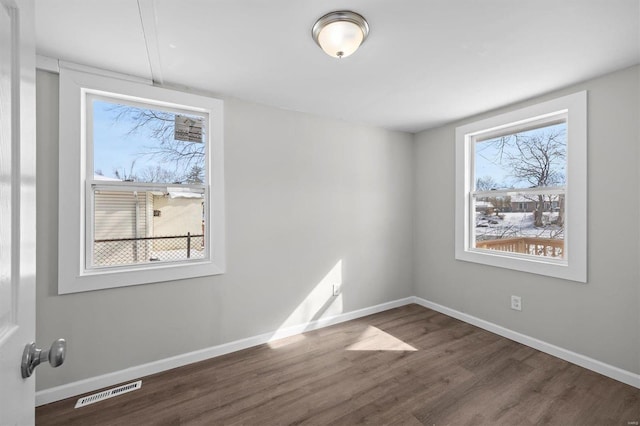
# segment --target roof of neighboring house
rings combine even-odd
[[[186,188],[176,187],[168,187],[167,190],[170,198],[193,198],[197,199],[205,197],[201,191],[192,189],[187,187]]]
[[[105,181],[121,181],[121,179],[113,178],[101,175],[94,174],[94,180]]]
[[[517,195],[511,196],[511,202],[535,202],[537,199],[537,195],[531,195],[526,196],[522,195]],[[545,201],[549,201],[549,196],[545,194]],[[550,201],[556,201],[558,200],[557,196],[553,196],[555,197]]]
[[[478,208],[490,208],[495,206],[490,202],[486,201],[485,201],[476,201],[475,205],[477,209]]]

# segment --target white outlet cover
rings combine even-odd
[[[517,310],[520,311],[522,310],[522,304],[521,297],[517,296],[511,296],[511,309]]]

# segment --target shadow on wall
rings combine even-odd
[[[292,335],[288,328],[302,324],[308,324],[304,327],[303,332],[308,330],[314,322],[320,319],[334,316],[343,313],[342,274],[343,276],[342,259],[340,259],[334,266],[309,293],[305,298],[278,328],[271,338],[271,341]],[[334,289],[338,288],[337,295],[334,295]]]

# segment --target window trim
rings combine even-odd
[[[455,259],[581,282],[587,282],[587,91],[577,93],[533,105],[466,124],[456,128],[455,137],[456,166],[455,231]],[[472,224],[470,210],[473,169],[473,138],[477,135],[483,135],[483,139],[506,132],[514,128],[531,126],[563,113],[567,115],[567,168],[565,200],[565,242],[566,258],[563,262],[530,256],[512,255],[504,252],[473,249],[470,239]]]
[[[59,145],[59,184],[58,293],[63,294],[221,274],[225,272],[226,265],[225,250],[223,135],[223,101],[216,99],[157,87],[111,77],[62,68],[60,72]],[[175,109],[184,109],[208,113],[208,124],[209,144],[206,150],[209,172],[205,186],[209,188],[209,205],[207,222],[209,226],[207,246],[209,250],[209,259],[97,269],[87,269],[85,262],[86,239],[89,213],[86,208],[91,183],[86,173],[94,167],[88,164],[86,109],[87,94],[97,94],[133,102],[149,99],[148,105]]]
[[[120,94],[111,94],[107,95],[103,92],[84,88],[81,93],[86,102],[84,111],[86,124],[85,143],[86,148],[85,203],[86,218],[85,223],[85,247],[83,268],[84,274],[91,271],[114,270],[134,270],[143,268],[145,264],[112,265],[99,267],[93,264],[95,251],[93,246],[95,227],[95,191],[99,187],[105,187],[112,191],[142,191],[147,192],[154,189],[166,188],[175,186],[177,184],[148,182],[104,181],[95,179],[94,142],[93,115],[94,111],[90,104],[94,101],[113,103],[141,108],[150,108],[165,112],[179,114],[201,114],[209,126],[210,120],[210,113],[203,107],[190,107],[186,110],[181,106],[168,107],[166,102],[159,103],[155,100],[132,100],[132,96],[124,96]],[[209,225],[210,214],[209,187],[208,181],[198,184],[180,184],[179,187],[185,189],[201,189],[204,195],[205,205],[205,239],[210,232]],[[210,139],[207,131],[207,140],[203,141],[205,149],[205,168],[208,176],[210,172],[209,151]],[[204,259],[175,261],[173,263],[191,264],[209,259],[210,253],[209,244],[205,244]],[[159,263],[153,266],[163,264]]]

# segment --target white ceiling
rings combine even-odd
[[[147,78],[162,84],[195,89],[279,107],[399,130],[414,132],[519,101],[640,62],[640,0],[217,0],[36,0],[37,53],[45,56]],[[311,39],[310,32],[315,20],[331,10],[351,9],[365,16],[370,25],[370,37],[354,55],[339,61],[324,54]]]

